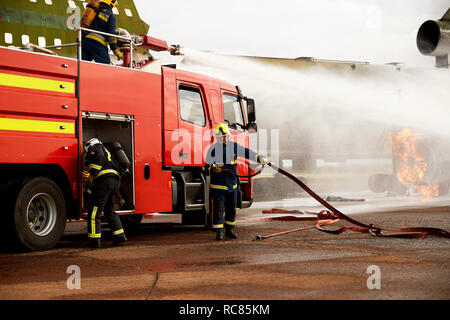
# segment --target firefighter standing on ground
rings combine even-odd
[[[211,175],[210,184],[212,200],[211,202],[212,222],[213,231],[217,232],[216,239],[223,240],[223,230],[225,225],[225,236],[231,239],[236,239],[237,235],[232,230],[235,225],[237,196],[238,192],[237,161],[237,157],[243,157],[267,165],[271,160],[230,140],[230,132],[228,126],[221,122],[215,129],[215,135],[218,141],[209,148],[206,160],[206,165]]]
[[[115,212],[114,205],[115,199],[120,187],[120,176],[113,164],[111,154],[97,138],[91,138],[85,145],[86,161],[89,171],[83,171],[83,179],[94,181],[90,196],[91,200],[88,209],[88,237],[89,239],[88,246],[97,248],[101,247],[101,214],[103,212],[111,229],[113,240],[113,245],[118,245],[127,240],[124,233],[119,215]]]
[[[93,61],[100,63],[109,64],[111,63],[108,51],[108,43],[110,48],[119,59],[123,59],[123,55],[117,45],[117,38],[109,37],[92,32],[84,32],[82,42],[82,60]],[[96,30],[111,34],[116,34],[116,19],[112,10],[117,4],[118,0],[101,0],[97,15],[95,17],[90,24],[89,29]]]

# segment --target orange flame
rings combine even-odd
[[[423,155],[419,151],[417,145],[417,137],[408,127],[390,136],[394,154],[398,159],[396,171],[396,175],[399,182],[405,185],[415,185],[422,181],[428,169],[428,165]],[[438,186],[421,185],[415,187],[423,196],[428,197],[438,196]]]
[[[430,186],[416,186],[416,190],[418,190],[422,195],[423,196],[429,198],[434,197],[438,197],[439,195],[439,186],[437,185],[434,185]]]

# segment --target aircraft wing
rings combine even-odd
[[[442,18],[439,20],[444,21],[450,21],[450,8],[449,8]]]

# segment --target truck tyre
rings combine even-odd
[[[17,197],[12,200],[12,233],[9,233],[16,239],[12,239],[19,247],[34,251],[48,250],[56,244],[62,235],[65,229],[67,216],[66,202],[62,192],[55,182],[45,177],[34,177],[23,180],[17,189]]]

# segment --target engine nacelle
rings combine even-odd
[[[441,67],[448,67],[448,56],[450,52],[450,8],[441,19],[436,21],[432,20],[428,20],[422,24],[418,31],[416,40],[418,49],[422,54],[436,57],[436,66]]]
[[[417,46],[420,52],[425,55],[436,56],[442,56],[450,53],[450,22],[427,20],[429,21],[424,22],[419,29],[417,36]]]

